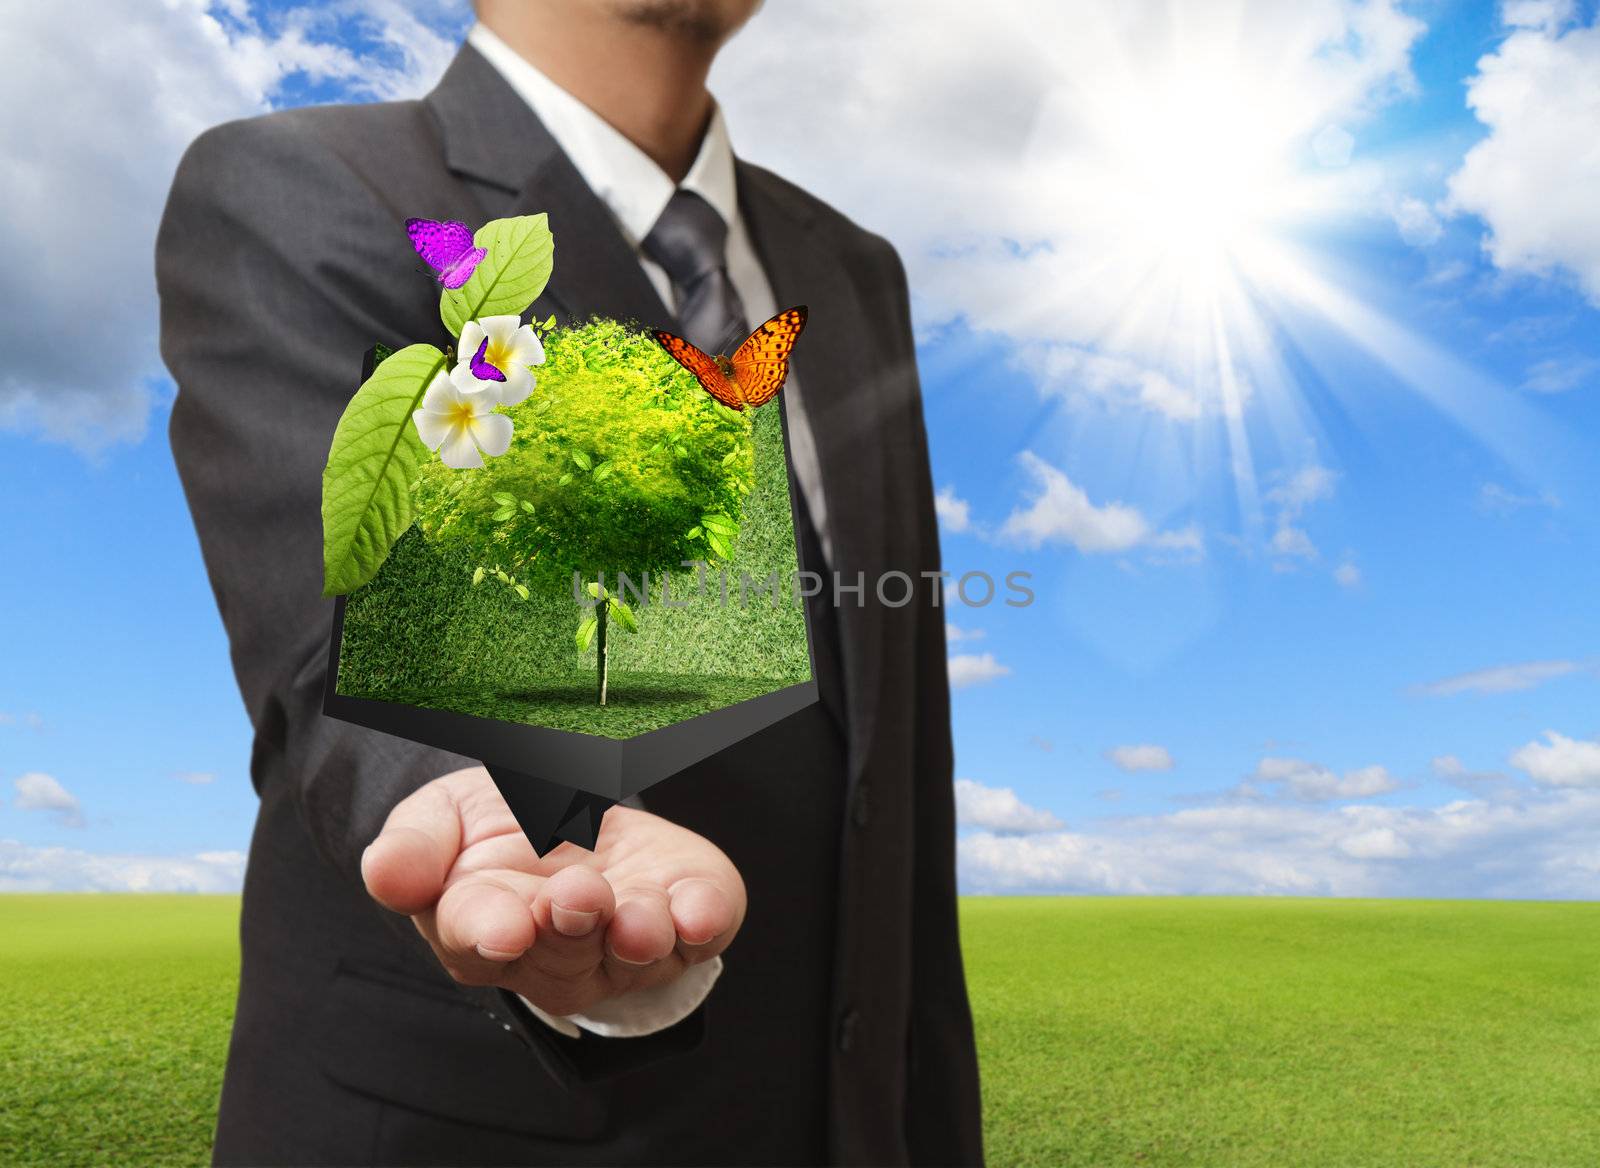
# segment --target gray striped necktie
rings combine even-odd
[[[669,276],[676,301],[676,315],[683,337],[710,354],[728,353],[744,340],[749,330],[742,302],[728,274],[725,257],[728,226],[719,213],[698,193],[678,188],[641,245],[645,255],[659,265]]]

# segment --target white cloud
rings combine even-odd
[[[1448,754],[1434,757],[1430,764],[1433,774],[1442,781],[1484,797],[1507,797],[1516,793],[1517,784],[1503,772],[1472,772],[1458,756]]]
[[[1269,756],[1261,759],[1253,773],[1233,790],[1236,795],[1254,799],[1271,793],[1299,802],[1321,802],[1367,798],[1397,790],[1400,785],[1383,765],[1372,765],[1345,772],[1342,776],[1324,766],[1301,759]]]
[[[1169,771],[1173,769],[1174,761],[1168,749],[1164,746],[1152,744],[1120,745],[1107,752],[1107,756],[1114,765],[1126,772],[1151,771]]]
[[[946,485],[938,491],[935,500],[936,511],[940,525],[947,532],[957,534],[967,532],[971,528],[970,513],[970,504],[956,495],[954,486]]]
[[[959,654],[950,656],[948,660],[948,676],[951,688],[960,689],[991,682],[1012,672],[1010,668],[998,662],[993,653],[977,654]]]
[[[1268,501],[1276,504],[1292,517],[1296,517],[1309,505],[1331,498],[1334,492],[1337,475],[1328,468],[1314,463],[1305,466],[1294,472],[1266,492],[1265,497]]]
[[[237,892],[241,886],[246,857],[239,851],[212,851],[185,857],[169,857],[123,854],[97,854],[70,848],[29,846],[14,840],[0,840],[0,892],[183,892],[216,893]]]
[[[441,50],[450,45],[393,0],[359,0],[338,6],[290,8],[257,22],[241,3],[209,10],[206,0],[169,0],[165,3],[109,4],[96,0],[55,0],[47,4],[7,5],[0,23],[6,42],[19,47],[0,72],[0,106],[16,112],[0,129],[6,165],[0,169],[0,251],[12,258],[0,272],[0,297],[8,307],[0,321],[0,429],[22,429],[89,450],[143,436],[154,390],[164,379],[156,348],[156,305],[151,250],[170,179],[184,146],[210,124],[266,111],[285,80],[297,76],[338,85],[351,97],[413,95],[442,68]],[[357,53],[332,42],[358,33],[363,50]],[[85,34],[91,30],[94,43],[108,49],[85,57]]]
[[[43,729],[44,722],[42,717],[39,713],[32,711],[19,714],[7,711],[0,711],[0,726],[23,725],[35,730]]]
[[[1363,581],[1363,575],[1360,568],[1352,562],[1346,560],[1334,570],[1334,578],[1339,585],[1347,589],[1354,589],[1359,588]]]
[[[1507,0],[1502,5],[1502,20],[1509,27],[1542,28],[1556,29],[1574,16],[1574,0]]]
[[[1553,492],[1544,491],[1537,494],[1517,492],[1493,482],[1486,482],[1480,489],[1478,503],[1483,511],[1499,514],[1508,514],[1530,507],[1543,507],[1554,509],[1561,507],[1561,501]]]
[[[1462,260],[1449,260],[1434,268],[1418,282],[1420,287],[1431,288],[1438,288],[1455,282],[1470,274],[1472,270],[1471,266]]]
[[[1339,840],[1339,848],[1350,856],[1366,859],[1371,858],[1396,859],[1411,855],[1411,847],[1390,827],[1380,827],[1347,836]]]
[[[1584,667],[1578,662],[1571,660],[1545,660],[1497,666],[1454,675],[1415,687],[1415,692],[1427,696],[1450,696],[1462,693],[1494,694],[1527,690],[1549,681],[1575,673]]]
[[[1525,772],[1538,783],[1561,787],[1600,787],[1600,741],[1576,740],[1547,729],[1545,733],[1546,742],[1530,742],[1510,755],[1510,764]]]
[[[1133,409],[1160,415],[1175,421],[1193,421],[1201,415],[1204,405],[1197,391],[1178,385],[1166,374],[1124,357],[1108,356],[1074,344],[1031,344],[1017,353],[1017,364],[1032,375],[1042,390],[1074,404],[1097,403],[1115,408]],[[1243,399],[1213,405],[1237,413]]]
[[[22,775],[13,781],[16,792],[15,806],[23,810],[39,810],[53,813],[64,826],[79,828],[85,826],[81,803],[53,776],[39,772],[31,772]]]
[[[1600,791],[1570,789],[1545,792],[1525,790],[1505,798],[1460,800],[1433,807],[1383,807],[1366,804],[1320,807],[1291,804],[1244,804],[1188,809],[1169,814],[1105,819],[1076,832],[1043,832],[1020,837],[978,832],[958,841],[959,872],[965,892],[1320,895],[1377,897],[1600,898],[1600,861],[1593,844],[1600,835]]]
[[[1337,125],[1327,125],[1311,139],[1312,150],[1320,166],[1332,168],[1346,167],[1350,163],[1356,140],[1347,130]]]
[[[1066,825],[1049,810],[1033,807],[1023,802],[1011,788],[992,788],[970,779],[958,778],[954,784],[957,819],[958,825],[1006,833],[1024,833],[1059,830]]]
[[[177,781],[191,785],[208,785],[214,782],[217,776],[214,772],[183,771],[185,772],[174,772],[172,776]]]
[[[1141,546],[1198,553],[1203,543],[1197,529],[1190,527],[1173,531],[1157,531],[1137,508],[1116,501],[1099,507],[1090,501],[1087,494],[1061,471],[1031,451],[1024,451],[1018,458],[1033,480],[1032,496],[1026,505],[1017,507],[1004,522],[1001,535],[1034,549],[1046,543],[1067,543],[1088,554],[1123,552]]]
[[[1335,472],[1316,463],[1311,463],[1282,478],[1278,483],[1266,491],[1264,497],[1273,510],[1273,533],[1268,546],[1280,570],[1289,568],[1295,559],[1314,560],[1321,554],[1308,532],[1299,524],[1304,513],[1311,506],[1332,497],[1337,479]]]
[[[1503,270],[1545,276],[1563,272],[1575,281],[1594,305],[1600,306],[1600,161],[1600,152],[1592,148],[1593,128],[1600,123],[1600,25],[1567,27],[1574,11],[1569,5],[1525,2],[1506,5],[1504,16],[1514,30],[1495,51],[1481,58],[1468,86],[1467,103],[1490,132],[1468,151],[1461,166],[1448,180],[1448,209],[1477,215],[1489,229],[1483,245],[1494,264]]]
[[[1305,530],[1285,522],[1281,522],[1275,529],[1269,546],[1274,555],[1283,558],[1296,557],[1310,559],[1316,559],[1319,553]]]
[[[980,640],[984,638],[986,634],[984,629],[977,629],[965,630],[951,623],[946,623],[946,640],[951,643]]]
[[[1400,199],[1391,210],[1390,214],[1403,241],[1412,246],[1425,247],[1437,242],[1443,236],[1443,228],[1436,214],[1427,204],[1412,196],[1407,196]]]
[[[1600,359],[1556,357],[1536,362],[1528,368],[1518,387],[1524,391],[1545,394],[1565,393],[1600,380]]]
[[[920,326],[937,327],[957,320],[1025,349],[1029,368],[1048,367],[1052,350],[1066,375],[1044,379],[1049,392],[1118,402],[1178,421],[1226,411],[1239,386],[1232,363],[1183,340],[1194,321],[1173,319],[1174,301],[1150,281],[1151,265],[1183,246],[1183,220],[1217,206],[1216,194],[1265,169],[1273,177],[1245,189],[1270,198],[1280,164],[1294,167],[1310,148],[1328,168],[1348,164],[1353,135],[1384,103],[1414,88],[1408,59],[1424,26],[1390,1],[1309,0],[1291,6],[1267,0],[1219,0],[1199,19],[1178,19],[1165,0],[1089,5],[1010,0],[973,4],[947,0],[881,0],[873,4],[768,5],[719,59],[712,78],[741,151],[806,186],[897,243],[908,263]],[[1312,198],[1345,205],[1370,198],[1339,169],[1322,169]],[[776,136],[765,129],[792,122],[798,110],[811,131]],[[1144,212],[1177,204],[1170,219]],[[784,62],[780,85],[770,64]],[[1111,361],[1097,369],[1089,352]]]

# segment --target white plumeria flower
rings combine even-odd
[[[544,364],[545,356],[542,342],[531,326],[520,324],[520,317],[513,315],[500,315],[465,322],[459,337],[457,372],[463,371],[480,387],[489,387],[498,397],[499,404],[510,407],[520,403],[531,394],[535,386],[535,378],[528,366]],[[484,348],[483,359],[505,375],[504,381],[472,379],[471,364],[480,348]]]
[[[504,454],[509,447],[514,429],[511,419],[493,411],[499,400],[492,388],[463,388],[458,369],[450,375],[441,372],[435,376],[424,395],[421,408],[413,412],[413,420],[422,441],[430,450],[437,450],[445,465],[458,469],[482,467],[484,454],[494,457]],[[466,380],[470,385],[485,386],[485,382],[475,382],[468,370]]]

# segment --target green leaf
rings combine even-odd
[[[520,505],[524,512],[530,514],[534,513],[534,506],[529,500],[522,500]]]
[[[702,527],[698,525],[689,530],[684,537],[689,540],[694,540],[698,538],[702,535]]]
[[[612,462],[608,460],[597,465],[594,469],[594,477],[596,481],[602,480],[612,474],[614,470]]]
[[[591,471],[594,465],[592,457],[586,452],[582,451],[574,451],[572,454],[573,461],[584,471]]]
[[[597,600],[601,597],[601,586],[596,582],[591,582],[586,585],[586,589],[589,596]]]
[[[708,529],[718,532],[727,537],[731,538],[737,536],[739,529],[737,522],[724,514],[716,513],[711,513],[702,516],[702,524]]]
[[[628,605],[615,598],[609,598],[608,603],[609,611],[626,630],[631,633],[637,633],[639,627],[634,613]]]
[[[587,649],[593,638],[598,625],[598,619],[594,616],[589,616],[581,623],[577,631],[575,641],[580,652]]]
[[[572,481],[574,476],[570,472],[562,475],[558,481],[558,486],[564,486],[568,484]]]
[[[726,467],[739,457],[740,451],[736,449],[728,452],[722,459],[722,465]]]
[[[524,585],[519,583],[514,585],[514,589],[521,599],[525,601],[529,599],[530,594],[529,589]]]
[[[541,327],[543,331],[547,332],[556,328],[556,318],[552,313]]]
[[[707,528],[705,533],[709,544],[718,557],[724,560],[730,560],[732,556],[731,548],[723,536],[713,529]]]
[[[514,496],[506,492],[493,492],[490,497],[497,503],[504,507],[511,507],[515,505],[516,501]]]
[[[472,578],[472,586],[476,587],[481,584],[486,575],[485,570],[481,565],[475,569]]]
[[[409,487],[427,451],[417,435],[411,418],[431,380],[445,366],[445,355],[432,345],[411,345],[390,355],[355,393],[336,426],[323,475],[322,510],[324,541],[324,596],[347,594],[373,579],[396,541],[411,524],[414,511]]]
[[[492,220],[478,229],[474,236],[475,246],[487,249],[487,254],[460,289],[443,289],[440,300],[440,318],[453,335],[459,336],[466,320],[495,315],[521,315],[541,293],[549,279],[553,264],[553,241],[546,214]]]

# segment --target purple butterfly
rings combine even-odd
[[[417,253],[435,272],[435,278],[448,289],[458,289],[468,280],[487,253],[486,249],[474,246],[473,233],[464,223],[453,221],[437,221],[420,218],[411,218],[406,221],[407,232]]]
[[[470,371],[476,379],[485,381],[506,382],[506,374],[485,358],[488,340],[486,336],[471,359],[470,364]]]

